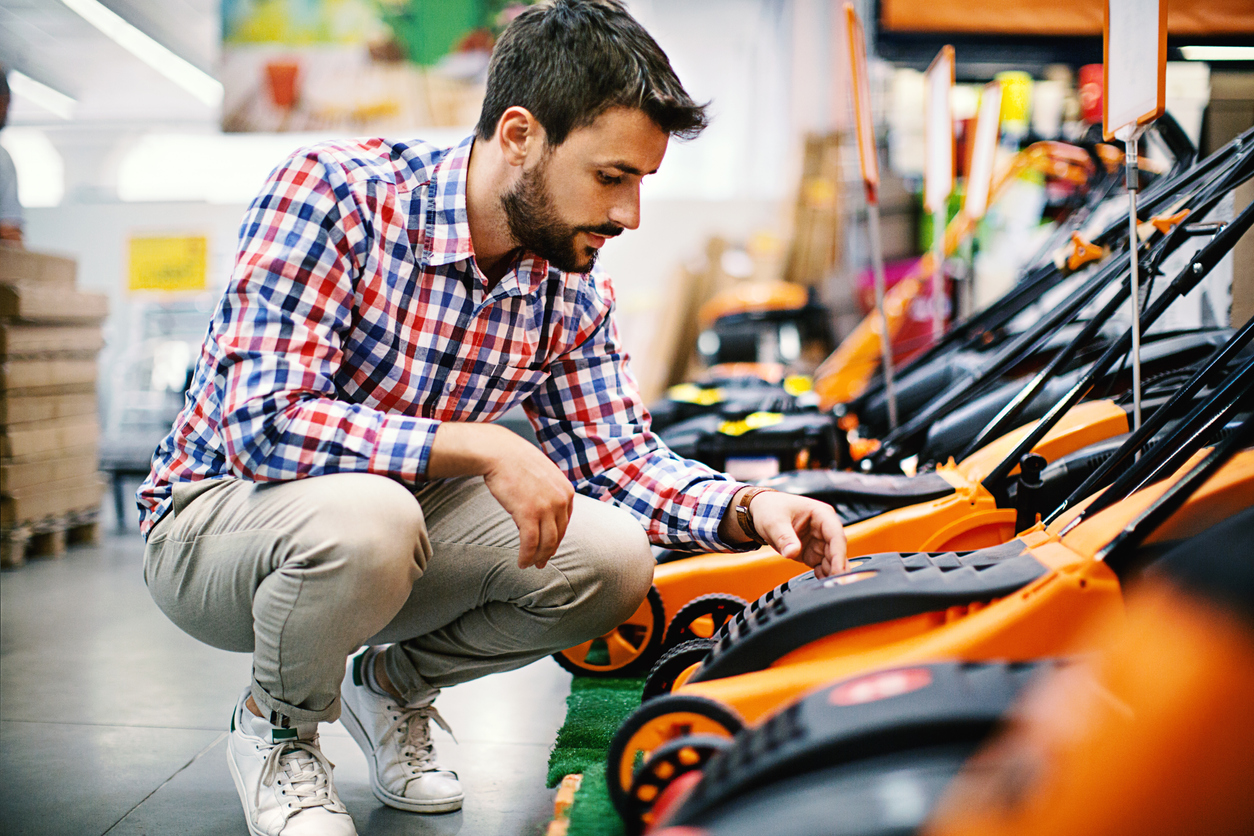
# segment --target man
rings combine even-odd
[[[235,271],[212,321],[184,411],[154,457],[153,472],[139,492],[147,582],[158,605],[184,630],[215,647],[253,653],[253,678],[233,714],[227,757],[252,834],[352,834],[353,829],[318,746],[317,725],[340,717],[366,754],[375,797],[389,806],[422,813],[459,809],[463,795],[457,776],[436,764],[428,722],[443,723],[433,704],[440,688],[516,667],[603,634],[634,612],[650,587],[653,565],[650,543],[729,552],[764,542],[826,574],[844,566],[844,537],[833,509],[797,496],[753,492],[695,463],[677,458],[651,434],[613,322],[613,287],[594,262],[607,238],[639,225],[639,182],[661,165],[670,135],[694,136],[705,126],[705,111],[686,94],[654,40],[613,0],[558,0],[522,12],[496,45],[477,134],[452,149],[379,140],[318,146],[298,153],[275,171],[245,217]],[[521,401],[536,429],[543,451],[490,421]]]

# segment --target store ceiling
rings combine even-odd
[[[217,109],[206,105],[125,50],[59,0],[0,0],[0,60],[7,69],[16,70],[76,100],[71,122],[99,125],[217,124]],[[219,0],[101,0],[106,7],[183,59],[212,74],[217,60],[219,44]],[[66,121],[16,94],[10,112],[10,125],[66,126]]]

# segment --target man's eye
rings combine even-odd
[[[621,176],[612,176],[604,172],[598,172],[597,175],[599,181],[605,185],[616,185],[622,182]]]

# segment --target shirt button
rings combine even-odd
[[[456,388],[456,384],[454,379],[451,378],[446,381],[444,388],[444,392],[447,394],[451,394],[454,390]]]

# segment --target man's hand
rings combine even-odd
[[[814,569],[816,577],[821,578],[846,570],[846,540],[839,517],[831,506],[808,498],[775,491],[766,491],[756,495],[751,501],[751,514],[756,530],[781,556],[798,561]],[[743,490],[729,506],[720,525],[720,536],[730,542],[740,543],[749,542],[735,518],[735,507]]]
[[[506,428],[494,424],[445,422],[437,429],[428,464],[428,478],[482,475],[490,492],[511,516],[519,530],[520,544],[518,566],[543,568],[555,553],[565,533],[573,507],[574,489],[564,474],[543,452]]]

